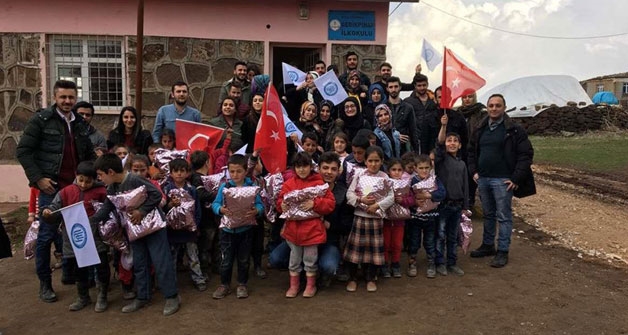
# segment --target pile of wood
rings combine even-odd
[[[544,135],[554,135],[562,132],[583,133],[587,131],[605,129],[628,129],[628,112],[621,107],[611,106],[602,106],[591,105],[581,108],[570,106],[561,107],[553,106],[546,109],[534,117],[528,117],[512,118],[517,122],[521,124],[529,134]]]

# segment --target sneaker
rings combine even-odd
[[[239,299],[243,299],[248,297],[248,290],[246,285],[239,285],[237,288],[236,293],[236,297]]]
[[[488,245],[483,243],[480,247],[475,250],[471,251],[470,256],[470,257],[474,258],[478,258],[492,256],[496,254],[495,246],[493,245]]]
[[[231,293],[230,288],[224,285],[220,285],[214,292],[212,296],[214,300],[215,299],[221,299],[225,297],[230,293]]]
[[[367,284],[367,292],[376,292],[377,290],[377,286],[375,282],[373,281],[369,281]]]
[[[392,267],[392,276],[395,278],[401,278],[402,276],[401,272],[399,267]]]
[[[351,292],[355,292],[357,289],[357,282],[355,281],[349,281],[346,287],[346,291]]]
[[[455,265],[447,266],[447,271],[450,273],[452,273],[458,276],[462,276],[464,275],[464,271],[458,266],[454,264]]]
[[[258,278],[263,279],[267,278],[267,272],[263,270],[261,266],[255,268],[255,273]]]
[[[504,267],[508,262],[508,252],[501,251],[497,251],[496,255],[493,259],[490,264],[491,267],[500,268]]]
[[[146,306],[148,302],[149,301],[145,300],[134,299],[131,303],[127,305],[122,308],[122,313],[129,313],[137,311],[142,308]]]
[[[165,304],[163,311],[163,316],[168,316],[176,313],[179,309],[181,300],[179,295],[175,296],[177,297],[171,298],[167,298]]]
[[[446,266],[443,264],[441,264],[436,266],[436,272],[441,275],[443,276],[447,276],[448,273],[447,270]]]
[[[200,292],[203,292],[207,290],[207,286],[205,282],[201,282],[197,283],[194,283],[194,287]]]
[[[416,277],[417,275],[417,268],[416,263],[410,263],[408,267],[407,274],[410,277]]]
[[[427,278],[428,278],[432,279],[436,277],[436,268],[435,264],[428,264],[428,267],[426,273]]]
[[[391,278],[391,269],[386,265],[381,268],[382,276],[384,278]]]

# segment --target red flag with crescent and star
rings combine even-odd
[[[485,80],[474,71],[468,67],[456,58],[451,50],[445,48],[444,57],[442,83],[442,97],[440,103],[440,107],[446,109],[451,109],[458,98],[471,94],[475,92],[486,84]]]
[[[261,149],[260,153],[260,157],[264,166],[271,174],[281,172],[286,169],[287,161],[287,143],[281,102],[278,94],[271,82],[266,91],[261,115],[257,126],[255,138],[254,150]]]
[[[187,149],[191,152],[198,150],[204,150],[208,147],[213,150],[223,136],[225,129],[213,126],[195,122],[179,119],[175,119],[176,148],[179,150],[183,150]]]

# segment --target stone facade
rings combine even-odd
[[[41,36],[37,34],[0,34],[0,160],[14,160],[16,146],[27,122],[38,108],[42,107],[41,94],[42,80],[39,67],[40,57],[39,49]]]
[[[332,59],[331,63],[338,66],[340,73],[342,73],[346,70],[345,65],[345,54],[349,51],[355,51],[359,58],[359,70],[368,75],[372,82],[378,79],[379,67],[381,63],[385,62],[386,58],[386,45],[363,45],[341,44],[332,44]]]

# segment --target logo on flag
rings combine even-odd
[[[297,68],[290,65],[282,62],[282,69],[283,79],[284,85],[288,84],[292,84],[298,86],[303,83],[306,79],[306,73],[302,71]]]
[[[86,246],[87,240],[87,234],[86,230],[81,224],[77,223],[75,223],[74,225],[73,223],[71,230],[71,235],[70,233],[72,243],[76,248],[81,249]]]
[[[320,77],[314,80],[314,83],[323,97],[324,99],[332,101],[334,105],[338,105],[348,97],[347,92],[343,89],[341,84],[338,78],[333,71],[329,71]]]
[[[438,65],[442,62],[443,58],[433,46],[425,39],[423,39],[422,56],[426,62],[430,71],[433,71],[437,65]]]
[[[88,266],[98,264],[101,262],[96,248],[93,234],[85,208],[83,200],[59,210],[61,213],[66,224],[64,225],[72,246],[78,266],[82,268]]]
[[[336,94],[338,91],[338,86],[337,84],[333,82],[328,82],[330,83],[325,84],[324,89],[325,93],[332,96]]]
[[[294,82],[298,81],[298,74],[296,72],[292,71],[288,71],[288,74],[291,81]]]

